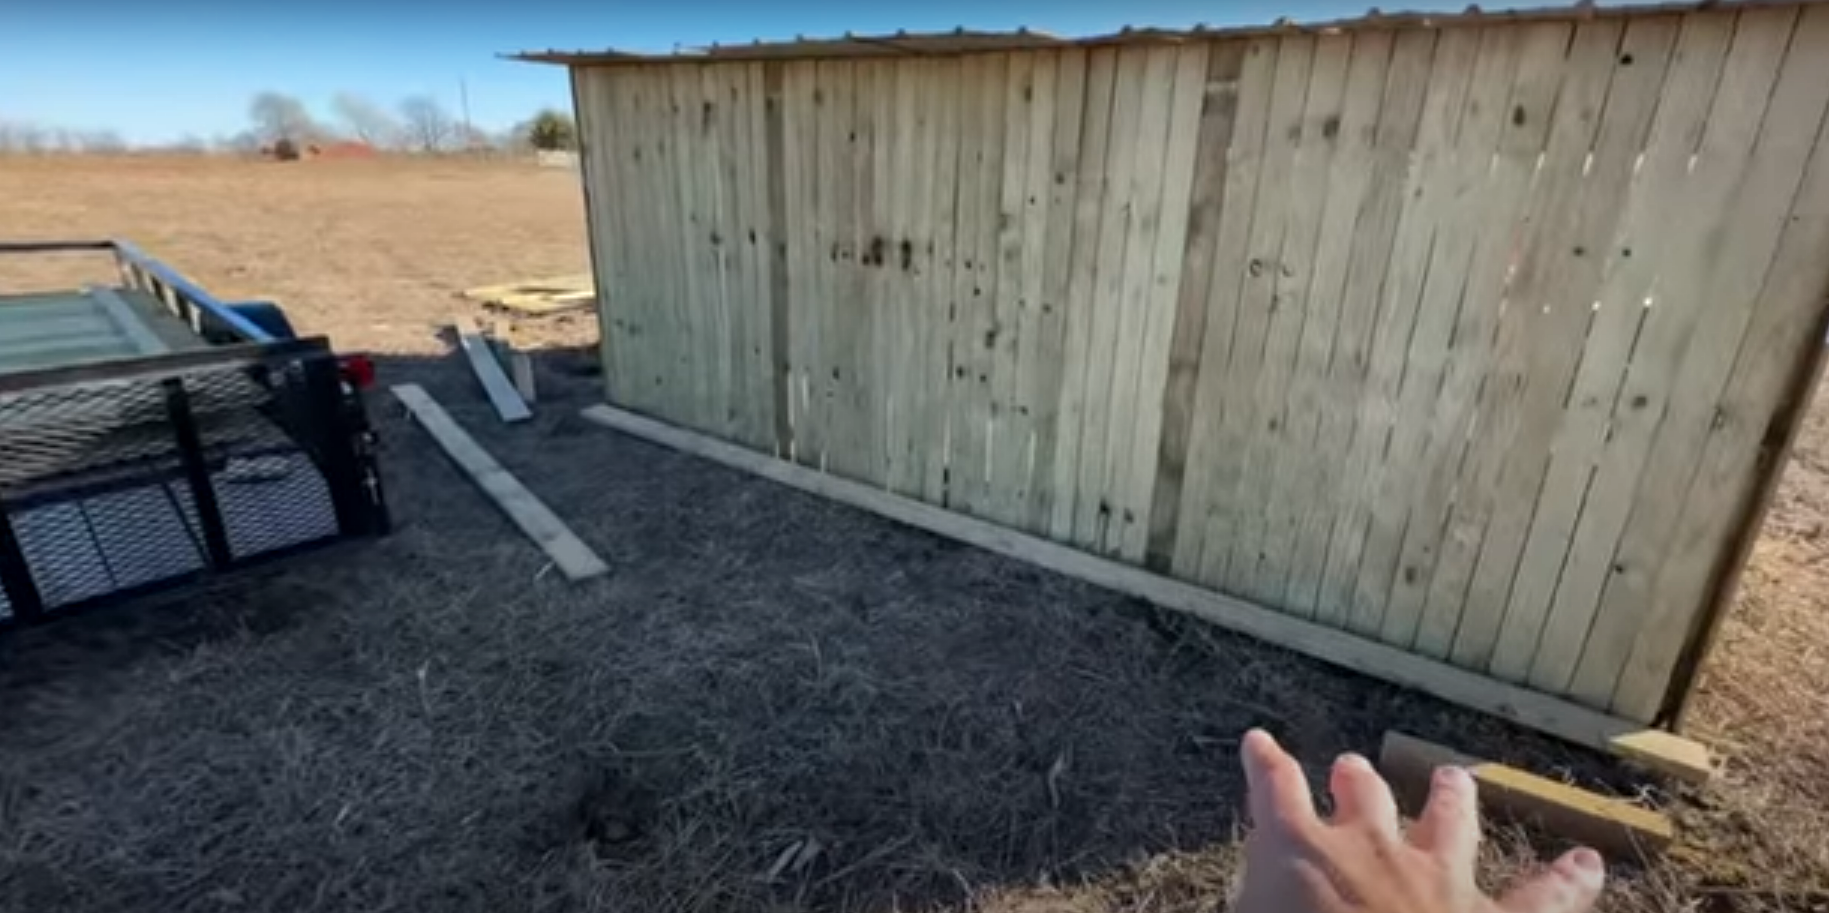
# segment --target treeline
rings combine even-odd
[[[127,151],[130,146],[117,131],[105,129],[80,129],[43,125],[27,122],[0,120],[0,153],[29,154],[112,154]]]
[[[528,119],[499,130],[480,128],[455,115],[436,98],[426,95],[409,96],[388,107],[351,92],[334,96],[328,116],[318,116],[296,96],[265,90],[251,98],[248,109],[249,128],[235,133],[210,137],[187,135],[169,143],[130,144],[115,129],[80,130],[0,118],[0,154],[112,154],[134,151],[199,154],[212,153],[250,153],[284,147],[296,148],[340,142],[356,142],[384,151],[431,153],[470,151],[517,151],[576,148],[576,130],[568,113],[544,108]]]

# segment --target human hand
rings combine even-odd
[[[1392,791],[1364,757],[1343,754],[1333,765],[1329,786],[1336,812],[1325,822],[1317,815],[1303,770],[1265,731],[1252,729],[1243,740],[1242,755],[1249,786],[1249,810],[1255,825],[1245,844],[1245,870],[1236,909],[1240,913],[1584,913],[1593,907],[1605,879],[1600,855],[1587,848],[1573,850],[1496,901],[1482,893],[1474,881],[1480,833],[1475,782],[1464,768],[1437,768],[1425,808],[1406,836],[1401,830]]]

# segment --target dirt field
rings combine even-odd
[[[1675,795],[1565,746],[1056,577],[583,424],[574,411],[597,396],[588,316],[545,325],[540,416],[511,430],[501,427],[436,329],[462,308],[457,288],[586,268],[582,211],[573,174],[499,164],[139,161],[0,162],[0,228],[8,237],[128,236],[226,297],[277,297],[303,328],[379,356],[384,382],[419,381],[614,565],[610,579],[570,587],[466,485],[389,401],[374,400],[398,532],[384,543],[325,556],[173,606],[96,615],[0,638],[0,910],[985,910],[1014,913],[1220,909],[1235,871],[1242,785],[1233,755],[1244,727],[1271,727],[1318,773],[1340,750],[1374,751],[1381,730],[1395,726],[1673,809],[1694,845],[1651,871],[1621,871],[1604,906],[1612,910],[1829,910],[1829,563],[1829,417],[1813,415],[1691,716],[1691,730],[1727,751],[1730,766],[1704,795]],[[1497,879],[1553,846],[1495,827],[1487,875]],[[10,272],[0,260],[0,287],[62,272]]]

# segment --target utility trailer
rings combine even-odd
[[[77,254],[112,256],[118,279],[74,289],[28,292],[0,287],[0,628],[35,622],[174,588],[344,541],[385,535],[389,522],[362,397],[374,374],[366,357],[337,357],[323,337],[296,339],[282,312],[269,302],[224,303],[128,242],[108,241],[0,243],[0,259]]]

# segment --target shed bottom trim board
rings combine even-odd
[[[1614,745],[1646,730],[1646,726],[1598,712],[1565,700],[1496,680],[1144,570],[808,468],[607,405],[584,408],[581,416],[592,422],[846,504],[868,510],[887,518],[1198,617],[1217,625],[1379,679],[1413,689],[1583,745],[1624,756]]]

